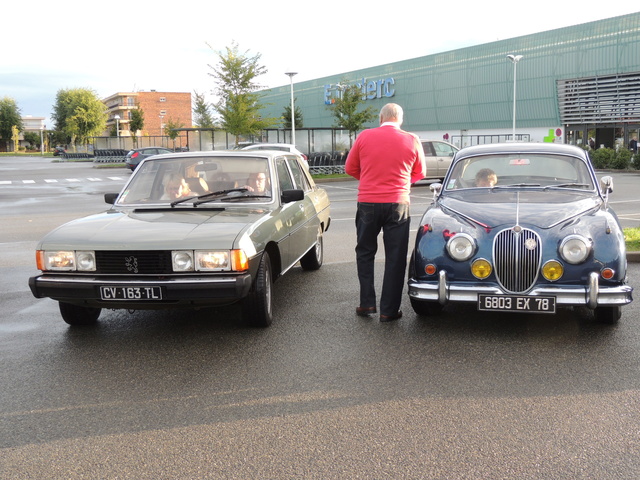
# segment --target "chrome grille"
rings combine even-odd
[[[540,266],[542,250],[540,237],[534,231],[518,227],[499,231],[494,240],[493,252],[495,273],[498,281],[505,290],[512,293],[524,293],[532,287],[537,278]]]

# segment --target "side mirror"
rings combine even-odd
[[[613,191],[613,178],[610,176],[603,176],[600,181],[600,185],[602,192],[606,194],[614,192]]]
[[[281,198],[282,203],[287,203],[304,200],[304,191],[299,189],[295,189],[293,190],[286,190],[282,191]]]
[[[105,193],[104,196],[105,203],[113,205],[115,202],[119,194],[117,193]]]

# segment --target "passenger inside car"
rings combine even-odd
[[[165,188],[165,194],[161,199],[168,200],[173,200],[187,197],[192,195],[192,193],[188,183],[183,177],[177,174],[173,174],[166,183]]]
[[[266,174],[263,172],[259,172],[257,173],[252,173],[249,177],[247,181],[247,185],[245,186],[250,194],[257,195],[261,195],[270,196],[271,194]]]
[[[492,170],[488,168],[483,168],[476,173],[475,180],[475,186],[480,187],[492,187],[496,185],[497,181],[497,177],[496,173]]]
[[[191,192],[195,195],[201,195],[209,193],[209,188],[206,181],[200,177],[190,177],[185,179],[186,183],[187,183]]]

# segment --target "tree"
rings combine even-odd
[[[138,104],[137,108],[131,111],[131,118],[129,122],[129,128],[133,142],[133,143],[137,145],[137,132],[144,128],[144,112]]]
[[[0,100],[0,141],[4,143],[4,147],[6,148],[7,142],[11,140],[13,136],[13,127],[17,127],[20,132],[24,129],[20,110],[15,100],[12,98],[6,96]]]
[[[169,137],[173,142],[174,148],[175,150],[175,140],[179,134],[178,129],[184,128],[184,124],[178,121],[175,121],[171,118],[169,118],[165,125],[164,130],[165,135]]]
[[[254,81],[257,77],[266,73],[267,69],[258,63],[262,55],[248,56],[248,52],[240,53],[238,45],[234,42],[231,47],[226,47],[226,53],[218,53],[219,62],[216,67],[209,66],[215,73],[209,73],[215,80],[218,86],[215,92],[219,97],[219,101],[214,104],[214,109],[220,116],[222,129],[236,136],[236,146],[240,135],[253,135],[258,134],[263,130],[277,124],[278,119],[272,118],[262,118],[259,113],[264,107],[259,100],[265,95],[256,92],[261,86]]]
[[[336,98],[334,103],[329,107],[334,118],[334,127],[346,129],[349,133],[350,144],[352,144],[353,136],[357,131],[362,130],[365,124],[374,120],[377,115],[374,107],[368,107],[361,111],[357,109],[366,102],[362,97],[362,92],[355,84],[344,88],[340,97]]]
[[[87,89],[78,88],[74,89],[59,90],[57,94],[52,117],[57,130],[63,132],[73,145],[77,142],[85,143],[89,137],[100,135],[105,130],[108,114],[105,106],[94,91]]]
[[[291,129],[291,106],[287,104],[284,108],[282,115],[283,121],[282,120],[283,128],[287,129]],[[302,113],[297,104],[294,108],[294,112],[295,128],[303,128],[303,118]],[[298,99],[294,99],[294,106],[297,100]]]
[[[214,128],[214,121],[212,115],[210,111],[210,104],[207,103],[205,99],[205,95],[194,91],[194,105],[193,109],[194,117],[194,125],[201,128]]]
[[[41,138],[40,134],[32,131],[28,132],[24,132],[23,135],[24,141],[28,144],[28,148],[33,150],[34,149],[39,149],[41,144]]]

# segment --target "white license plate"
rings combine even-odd
[[[101,286],[100,291],[101,299],[110,301],[117,300],[162,300],[162,293],[161,288],[156,286],[144,287],[120,286]]]
[[[507,295],[492,295],[480,294],[478,297],[478,310],[485,311],[504,311],[519,312],[542,313],[555,313],[556,307],[555,297],[549,296],[529,296]]]

